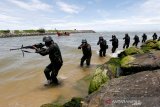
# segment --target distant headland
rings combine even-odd
[[[53,30],[49,30],[41,29],[36,30],[30,29],[32,30],[0,30],[0,38],[13,37],[18,37],[29,36],[33,36],[48,35],[57,35],[57,32],[62,33],[66,33],[66,32],[71,34],[74,33],[97,33],[95,31],[91,30],[75,30],[77,29],[71,30],[55,30],[57,29]]]

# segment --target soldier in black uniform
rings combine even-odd
[[[99,54],[100,57],[105,56],[106,56],[106,49],[108,49],[108,46],[106,40],[105,41],[101,35],[99,38],[99,40],[97,44],[98,45],[100,45],[100,49]]]
[[[137,48],[137,46],[140,41],[138,36],[136,35],[135,34],[133,46],[136,46]]]
[[[83,55],[81,59],[80,66],[83,66],[84,61],[86,60],[86,63],[88,67],[90,64],[91,57],[92,55],[90,43],[89,45],[87,42],[88,41],[84,39],[83,38],[82,43],[78,48],[78,49],[82,49]]]
[[[60,69],[63,64],[63,62],[60,50],[58,45],[56,45],[58,44],[54,42],[50,36],[46,36],[43,38],[43,42],[45,42],[45,46],[48,48],[44,48],[40,50],[36,50],[36,52],[43,56],[50,54],[49,55],[49,56],[51,63],[45,68],[44,73],[48,81],[48,84],[45,85],[56,84],[58,84],[58,81],[57,76]]]
[[[118,47],[118,40],[115,35],[112,35],[112,39],[109,41],[112,41],[112,53],[114,53]]]
[[[123,47],[123,49],[128,48],[130,43],[130,38],[128,34],[125,34],[125,37],[123,38],[125,41]]]
[[[157,34],[155,32],[152,37],[153,37],[153,40],[156,40],[157,38]]]
[[[144,43],[147,39],[147,35],[144,33],[142,36],[142,43]]]

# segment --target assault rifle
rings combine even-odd
[[[10,51],[17,50],[21,50],[23,55],[24,58],[24,52],[29,53],[34,53],[23,49],[36,49],[34,50],[42,49],[45,45],[41,43],[37,43],[39,44],[36,44],[28,46],[23,46],[23,44],[20,48],[10,49]]]

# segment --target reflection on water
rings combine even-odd
[[[111,43],[108,41],[111,37],[111,33],[93,33],[89,34],[72,34],[68,37],[59,37],[52,35],[54,41],[57,42],[61,50],[64,63],[59,73],[58,78],[61,84],[59,86],[51,87],[45,87],[43,85],[46,81],[43,71],[45,67],[49,62],[48,56],[43,57],[34,53],[29,53],[31,54],[26,53],[24,59],[20,50],[16,51],[9,51],[10,48],[19,48],[23,44],[24,46],[28,45],[32,45],[34,43],[38,43],[42,41],[43,36],[18,37],[8,38],[1,38],[0,41],[0,94],[0,103],[1,107],[38,107],[43,104],[56,101],[62,102],[66,101],[75,96],[83,97],[87,95],[89,82],[87,76],[92,73],[98,64],[102,64],[109,59],[107,57],[103,58],[98,57],[97,51],[99,50],[99,46],[96,45],[99,35],[103,35],[105,39],[107,39],[110,48],[107,51],[107,53],[110,53]],[[92,47],[93,53],[91,61],[91,67],[82,67],[84,68],[79,67],[80,59],[82,55],[81,50],[76,49],[80,44],[82,39],[87,39],[89,44],[90,43]],[[119,33],[120,45],[122,45],[123,40],[122,40],[124,33]]]

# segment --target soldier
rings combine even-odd
[[[155,32],[152,37],[153,37],[153,40],[156,40],[157,38],[157,34]]]
[[[144,43],[147,39],[147,35],[144,33],[142,36],[142,43]]]
[[[101,35],[99,38],[99,40],[97,44],[98,45],[100,45],[99,55],[100,57],[105,56],[106,56],[106,49],[108,49],[108,46],[106,40],[105,41]]]
[[[158,41],[160,41],[160,37],[159,36]]]
[[[136,35],[135,34],[133,46],[136,46],[137,48],[137,46],[140,41],[138,36]]]
[[[123,38],[125,41],[123,47],[123,49],[128,48],[130,43],[130,38],[128,34],[125,34],[125,37]]]
[[[45,68],[44,73],[46,77],[46,78],[48,81],[48,83],[44,85],[58,84],[58,81],[57,76],[60,69],[63,64],[63,62],[60,50],[58,45],[56,45],[58,44],[54,42],[50,36],[46,36],[43,38],[43,42],[45,42],[45,46],[47,47],[46,49],[44,48],[40,50],[36,50],[36,53],[38,53],[43,56],[44,56],[49,54],[49,56],[51,63]]]
[[[82,49],[83,55],[81,59],[80,66],[83,66],[84,61],[86,60],[87,67],[88,65],[89,67],[91,58],[92,55],[91,48],[90,44],[88,44],[86,39],[84,39],[83,38],[82,43],[78,48],[78,49]]]
[[[112,41],[112,53],[114,53],[118,47],[118,40],[115,35],[112,35],[112,39],[109,41]]]

